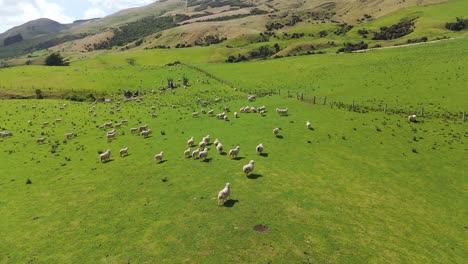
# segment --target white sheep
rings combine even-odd
[[[202,142],[198,142],[200,143],[198,144],[200,148],[205,148],[207,144],[205,141],[200,141]]]
[[[184,154],[185,158],[190,158],[190,150],[191,152],[190,146],[188,149],[184,151]]]
[[[199,113],[197,112],[193,112],[192,115],[193,118],[195,118],[199,117]]]
[[[14,135],[11,133],[13,132],[4,131],[3,130],[0,134],[0,137],[6,137]]]
[[[229,198],[230,194],[230,183],[226,183],[225,187],[218,193],[218,198],[217,196],[218,202],[218,208],[221,204],[222,201],[223,205],[228,198]]]
[[[111,151],[108,149],[107,151],[101,154],[100,153],[100,158],[101,162],[109,160],[110,158]]]
[[[234,116],[235,118],[239,118],[238,113],[236,112],[234,112]]]
[[[208,136],[203,137],[203,141],[207,144],[209,143],[211,138],[210,139],[210,135],[206,135]]]
[[[130,128],[130,132],[132,133],[136,133],[138,130],[138,128]]]
[[[192,152],[192,157],[194,158],[198,158],[199,157],[200,149],[198,148],[196,149]]]
[[[278,137],[277,136],[279,135],[280,129],[279,128],[275,128],[273,131],[274,136]]]
[[[287,115],[288,113],[288,108],[283,109],[277,108],[276,107],[276,112],[280,115]]]
[[[408,118],[408,122],[416,123],[417,122],[416,117],[417,119],[417,116],[413,114],[414,115],[409,115]]]
[[[140,133],[141,136],[145,136],[143,137],[146,138],[152,133],[151,129],[147,130],[145,130],[141,132]]]
[[[44,143],[45,139],[44,137],[40,137],[42,138],[37,138],[36,141],[38,143]]]
[[[70,140],[70,138],[71,140],[74,135],[74,132],[70,132],[65,134],[66,139]]]
[[[214,114],[214,110],[212,109],[213,110],[210,110],[206,113],[210,116],[213,116]]]
[[[306,123],[306,125],[307,129],[311,129],[311,124],[308,120]]]
[[[187,141],[188,147],[190,147],[194,145],[194,137],[192,137]]]
[[[231,107],[227,106],[225,108],[224,106],[224,111],[229,112],[230,112],[230,108]]]
[[[32,125],[32,121],[30,120],[28,120],[28,124],[31,125]]]
[[[47,122],[44,122],[43,121],[42,126],[46,126],[50,123]]]
[[[219,138],[216,138],[213,143],[215,146],[215,147],[220,143],[218,139]]]
[[[163,159],[164,152],[162,150],[160,153],[155,155],[154,158],[159,164]]]
[[[261,155],[264,149],[264,147],[262,143],[261,143],[256,147],[256,151],[258,155]]]
[[[123,156],[127,156],[128,155],[128,151],[129,147],[128,147],[121,149],[119,152],[120,156],[122,157]]]
[[[109,141],[115,138],[116,134],[115,132],[113,133],[108,133],[106,136]]]
[[[236,148],[232,149],[229,150],[229,156],[232,158],[237,158],[238,155],[240,150],[240,146],[236,146]]]
[[[250,162],[246,165],[243,166],[243,171],[246,175],[246,177],[249,173],[253,172],[254,166],[254,160],[250,160]]]
[[[208,148],[204,148],[204,150],[199,152],[199,158],[205,160],[208,156]]]
[[[62,119],[58,118],[56,120],[55,118],[55,123],[61,123],[62,121]]]
[[[221,153],[223,152],[223,146],[220,142],[216,147],[216,148],[220,154]]]
[[[226,115],[223,117],[224,121],[229,121],[229,119],[227,115]]]
[[[140,132],[147,130],[148,126],[147,124],[143,126],[140,126],[138,130]]]

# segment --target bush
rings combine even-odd
[[[464,29],[468,29],[468,19],[456,18],[456,22],[451,22],[453,23],[447,22],[445,25],[446,28],[453,31],[460,31]]]
[[[364,42],[359,42],[354,44],[349,42],[344,44],[344,47],[339,49],[338,52],[350,52],[358,50],[366,49],[368,48],[368,44]]]
[[[413,32],[414,24],[414,20],[411,20],[407,21],[403,21],[397,24],[395,24],[389,27],[382,27],[380,28],[380,32],[376,32],[373,38],[371,39],[376,40],[389,40],[396,39],[409,34]]]
[[[53,53],[47,57],[45,61],[45,65],[48,66],[68,66],[69,64],[69,62],[62,57],[59,53]]]

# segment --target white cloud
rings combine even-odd
[[[99,18],[106,16],[106,12],[99,8],[89,8],[91,9],[87,9],[85,13],[84,19]]]
[[[95,6],[99,6],[102,8],[104,8],[112,10],[119,10],[127,8],[140,6],[148,4],[155,2],[155,0],[88,0],[91,4]]]
[[[41,18],[48,18],[61,23],[71,23],[75,19],[64,14],[63,7],[48,0],[0,0],[0,18],[1,16],[0,32],[3,32],[15,26],[17,26],[29,21]]]

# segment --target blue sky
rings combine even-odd
[[[78,19],[101,17],[111,14],[122,9],[146,5],[157,0],[0,0],[0,34],[15,26],[20,25],[28,21],[44,17],[52,19],[61,23],[70,23]]]

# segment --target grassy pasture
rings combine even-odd
[[[187,89],[178,96],[171,94],[147,94],[141,103],[132,102],[120,104],[121,111],[112,115],[108,112],[114,104],[97,104],[94,117],[88,113],[92,104],[51,100],[0,100],[0,128],[13,132],[13,137],[1,139],[0,187],[0,262],[5,263],[103,262],[172,263],[183,262],[206,263],[228,262],[232,263],[365,262],[442,262],[461,263],[466,257],[463,234],[465,202],[463,177],[466,132],[463,124],[434,119],[411,125],[401,116],[378,113],[361,114],[305,104],[273,96],[250,103],[243,99],[208,105],[218,112],[228,104],[233,110],[246,105],[267,106],[267,115],[245,114],[228,122],[207,117],[191,118],[192,111],[201,109]],[[209,162],[185,159],[182,154],[188,138],[193,135],[197,142],[207,134],[220,139],[226,149],[241,145],[240,160],[233,160],[219,154],[210,146]],[[123,119],[129,120],[129,125],[119,129],[116,140],[107,142],[104,131],[95,127],[107,121],[118,122]],[[227,207],[217,208],[214,198],[226,181],[232,184],[232,195]],[[146,139],[130,133],[128,128],[148,124],[153,131],[152,136]],[[248,179],[240,170],[251,158],[256,161],[254,176]],[[98,150],[112,149],[111,162],[99,163]],[[288,107],[291,115],[281,118],[272,110],[277,107]],[[259,142],[264,144],[267,157],[256,156],[254,148]],[[164,163],[156,164],[152,157],[162,149],[165,153]],[[251,229],[258,224],[268,225],[269,231],[258,233]],[[129,157],[118,157],[118,149],[130,146]],[[77,132],[77,137],[64,143],[64,132]],[[272,133],[273,127],[282,127],[281,138],[275,138]],[[36,144],[35,138],[46,136],[46,144]],[[312,121],[314,130],[305,129],[305,120]],[[63,118],[63,123],[53,124],[54,118]],[[232,92],[224,92],[224,98],[236,95]],[[39,125],[45,121],[51,122],[46,128]],[[151,118],[150,112],[157,112],[158,118]],[[56,152],[51,154],[52,145],[57,145]],[[63,103],[68,103],[64,110],[58,110]],[[33,184],[24,184],[28,178]],[[26,120],[33,120],[29,127]]]

